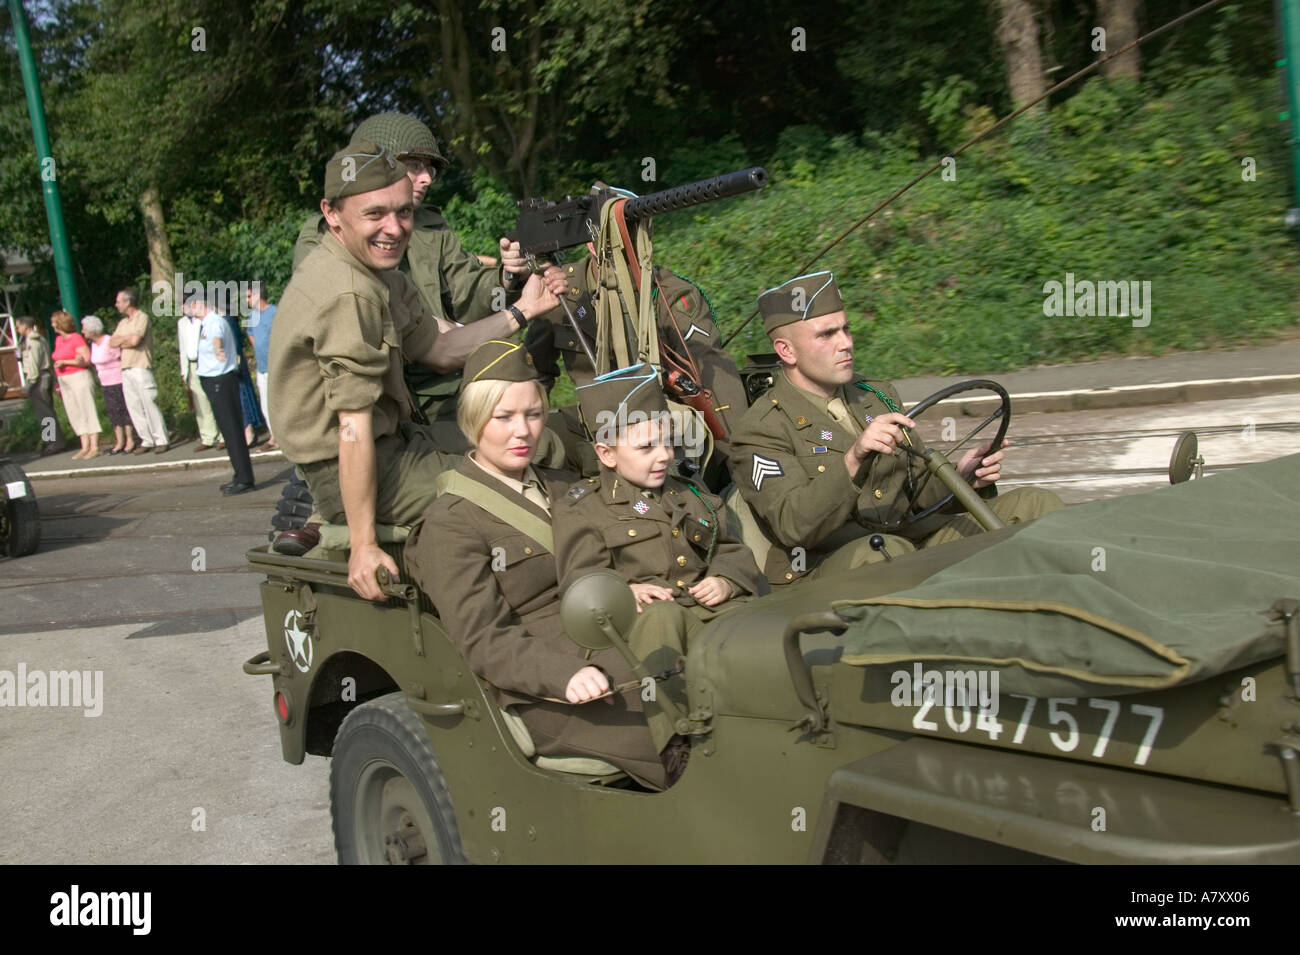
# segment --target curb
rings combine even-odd
[[[73,468],[53,471],[26,471],[28,479],[34,481],[46,479],[88,477],[132,473],[197,470],[219,467],[230,468],[230,460],[224,453],[218,457],[199,459],[190,459],[165,462],[152,462],[136,464]],[[250,453],[250,459],[254,462],[279,459],[284,460],[283,452],[278,450]]]
[[[1255,397],[1300,391],[1300,374],[1211,379],[1052,392],[1031,392],[1011,395],[1015,412],[1059,412],[1184,403],[1207,400]],[[976,415],[987,410],[999,400],[995,395],[968,398],[956,397],[939,403],[941,407],[966,415]],[[922,396],[905,396],[904,404],[915,404]]]

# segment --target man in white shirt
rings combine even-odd
[[[219,430],[211,405],[200,383],[198,372],[198,354],[202,316],[192,316],[184,311],[177,323],[177,336],[181,377],[190,399],[191,406],[196,416],[199,432],[199,442],[193,449],[197,452],[207,451],[220,443]]]
[[[239,395],[238,348],[233,325],[201,295],[194,295],[184,304],[187,315],[201,317],[197,370],[197,376],[210,402],[226,447],[234,472],[233,480],[220,486],[221,493],[228,496],[240,494],[254,489],[255,480],[244,432],[241,403]]]

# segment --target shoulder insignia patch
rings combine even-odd
[[[756,453],[753,456],[751,479],[756,491],[761,489],[762,484],[767,477],[782,477],[784,473],[779,463],[775,460]]]
[[[590,482],[583,484],[578,484],[571,487],[567,493],[567,498],[571,501],[576,501],[583,497],[592,487],[595,482]]]

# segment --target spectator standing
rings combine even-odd
[[[132,453],[135,448],[135,439],[132,425],[122,388],[121,351],[109,344],[109,337],[105,332],[102,320],[92,314],[82,319],[82,333],[90,343],[90,354],[104,397],[105,410],[115,434],[115,446],[104,454]]]
[[[34,318],[20,315],[16,320],[17,329],[23,337],[21,356],[27,392],[42,435],[53,434],[52,438],[45,442],[40,453],[42,457],[65,451],[66,441],[59,426],[53,403],[53,383],[54,377],[49,347]]]
[[[241,328],[238,317],[226,315],[224,317],[230,326],[236,348],[239,396],[241,411],[241,418],[244,428],[245,445],[251,448],[255,445],[256,429],[265,426],[257,396],[254,390],[245,348],[246,334]]]
[[[124,289],[116,295],[115,306],[124,317],[118,324],[110,338],[110,344],[121,349],[121,362],[124,394],[130,414],[141,442],[135,453],[145,453],[152,449],[161,455],[169,449],[167,428],[162,413],[157,404],[157,387],[152,371],[152,333],[148,315],[138,307],[138,298],[134,290]]]
[[[201,319],[188,315],[182,308],[182,314],[177,323],[177,338],[181,377],[195,415],[199,432],[199,443],[194,447],[194,452],[202,452],[219,445],[219,430],[210,404],[200,382],[197,370],[199,338]]]
[[[270,428],[268,391],[269,359],[269,346],[271,329],[277,306],[266,301],[264,284],[261,280],[252,282],[247,293],[247,301],[252,310],[250,314],[247,328],[253,344],[256,369],[257,388],[260,398],[261,409],[270,437],[264,449],[273,451],[279,447]]]
[[[254,477],[244,433],[240,403],[236,336],[228,319],[209,305],[202,296],[195,295],[185,303],[190,315],[202,315],[199,349],[198,372],[202,386],[208,397],[225,443],[234,472],[233,481],[221,486],[222,493],[228,496],[243,493],[254,488]]]
[[[83,337],[76,329],[76,320],[68,311],[60,310],[52,313],[51,322],[57,334],[52,356],[60,392],[70,424],[81,441],[81,450],[73,455],[73,459],[90,459],[99,456],[98,444],[101,426],[95,401],[95,378],[91,368],[90,347]]]

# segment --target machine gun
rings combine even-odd
[[[542,271],[539,258],[558,265],[558,252],[597,241],[603,205],[610,201],[627,199],[622,211],[624,220],[630,223],[656,215],[697,206],[716,200],[760,190],[767,185],[767,172],[761,167],[752,167],[634,198],[612,188],[601,188],[583,196],[557,201],[534,198],[519,200],[520,212],[515,229],[505,237],[518,242],[534,271]],[[591,345],[579,327],[566,301],[562,297],[561,301],[571,327],[593,367],[599,368]]]

